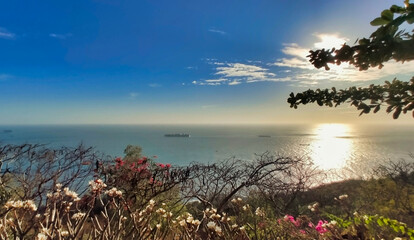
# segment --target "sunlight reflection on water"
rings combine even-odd
[[[309,149],[310,155],[316,165],[325,170],[336,168],[340,168],[344,167],[351,158],[353,154],[354,148],[354,143],[351,134],[351,127],[346,124],[321,124],[316,126],[313,130],[315,135],[313,140],[309,145]]]

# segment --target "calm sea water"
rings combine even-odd
[[[53,147],[64,146],[75,146],[81,143],[93,147],[100,152],[114,156],[122,156],[124,148],[129,144],[141,146],[145,155],[150,156],[157,155],[159,162],[181,165],[185,165],[191,162],[216,162],[233,156],[246,160],[253,159],[256,155],[267,151],[286,156],[298,156],[312,159],[318,166],[324,169],[351,167],[360,170],[388,160],[398,160],[402,158],[410,161],[414,161],[410,156],[414,146],[414,126],[359,126],[336,124],[324,124],[320,125],[264,125],[226,126],[214,125],[210,126],[188,125],[167,125],[160,126],[140,125],[79,125],[57,126],[0,126],[0,143],[43,143]],[[163,137],[167,133],[186,133],[191,134],[191,138],[173,137]],[[265,134],[267,137],[258,137]]]

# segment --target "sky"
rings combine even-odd
[[[388,62],[382,70],[374,69],[363,72],[345,65],[327,71],[314,69],[306,58],[309,49],[338,47],[345,42],[352,44],[359,38],[368,36],[376,29],[368,24],[382,12],[393,4],[402,5],[403,1],[378,0],[348,1],[302,0],[293,1],[277,0],[261,1],[257,0],[195,1],[170,0],[146,1],[137,0],[121,1],[100,0],[44,1],[16,1],[0,1],[0,124],[267,124],[290,123],[412,123],[412,117],[403,115],[397,120],[381,111],[375,115],[371,114],[359,117],[359,112],[347,104],[339,108],[324,108],[313,105],[300,106],[297,110],[291,109],[286,101],[290,93],[319,88],[362,86],[382,83],[395,77],[408,81],[414,72],[414,62],[399,63]]]

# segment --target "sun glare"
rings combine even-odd
[[[346,162],[350,159],[353,146],[353,142],[350,136],[350,129],[349,125],[343,124],[322,124],[317,126],[314,130],[315,137],[314,141],[310,144],[310,148],[311,156],[313,160],[316,165],[323,169],[327,169],[340,168],[345,166]]]
[[[349,41],[349,39],[343,38],[336,35],[328,34],[317,34],[319,35],[315,35],[320,39],[320,41],[315,43],[314,46],[315,48],[319,49],[323,48],[328,49],[335,48],[339,48],[345,43],[348,41]]]

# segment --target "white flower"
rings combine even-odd
[[[61,236],[64,237],[69,236],[69,232],[65,230],[63,231],[61,231]]]
[[[48,236],[43,233],[38,233],[37,237],[36,235],[36,240],[47,240],[48,238]]]
[[[8,200],[4,206],[7,210],[10,209],[22,209],[31,211],[35,211],[37,210],[37,206],[35,204],[33,200],[27,200],[23,201],[19,200],[15,201],[13,200]]]
[[[198,220],[194,220],[193,222],[192,220],[192,224],[196,226],[198,226],[202,223]]]
[[[64,188],[64,194],[69,197],[73,199],[74,201],[78,201],[81,199],[79,198],[77,193],[73,191],[70,191],[69,188],[65,187],[67,188]]]
[[[185,220],[184,219],[180,221],[179,220],[179,225],[183,227],[185,227],[187,225]]]
[[[210,229],[215,230],[216,227],[216,223],[214,222],[208,222],[207,227]]]
[[[210,218],[215,219],[217,220],[221,218],[220,214],[217,214],[213,213],[210,217]]]
[[[189,215],[191,216],[188,216],[186,220],[188,224],[189,223],[192,223],[194,220],[193,216]]]
[[[23,206],[24,204],[23,208],[26,210],[35,211],[37,210],[37,206],[35,204],[33,200],[27,200],[23,202]]]
[[[116,197],[120,197],[118,198],[122,197],[122,193],[119,189],[118,191],[117,188],[113,187],[112,189],[108,190],[105,192],[108,196],[116,198]]]
[[[156,213],[161,214],[161,215],[166,213],[166,210],[162,208],[160,208],[156,210]]]
[[[71,218],[75,220],[79,220],[83,218],[85,215],[85,213],[79,212],[80,213],[75,213]]]
[[[92,192],[95,193],[101,192],[106,186],[107,188],[107,185],[100,179],[95,179],[97,180],[93,180],[89,181],[89,185],[91,189]]]
[[[161,227],[161,224],[157,224],[156,227],[158,229],[162,228]]]
[[[246,211],[250,208],[249,204],[247,204],[243,206],[243,210]]]
[[[259,206],[255,211],[255,214],[260,217],[264,217],[265,216],[265,212],[261,209],[260,208]]]
[[[215,227],[215,231],[217,234],[221,234],[222,232],[222,231],[221,227],[217,226]]]
[[[340,195],[339,198],[338,196],[339,200],[343,200],[349,197],[348,196],[347,194],[342,194],[344,195]]]

